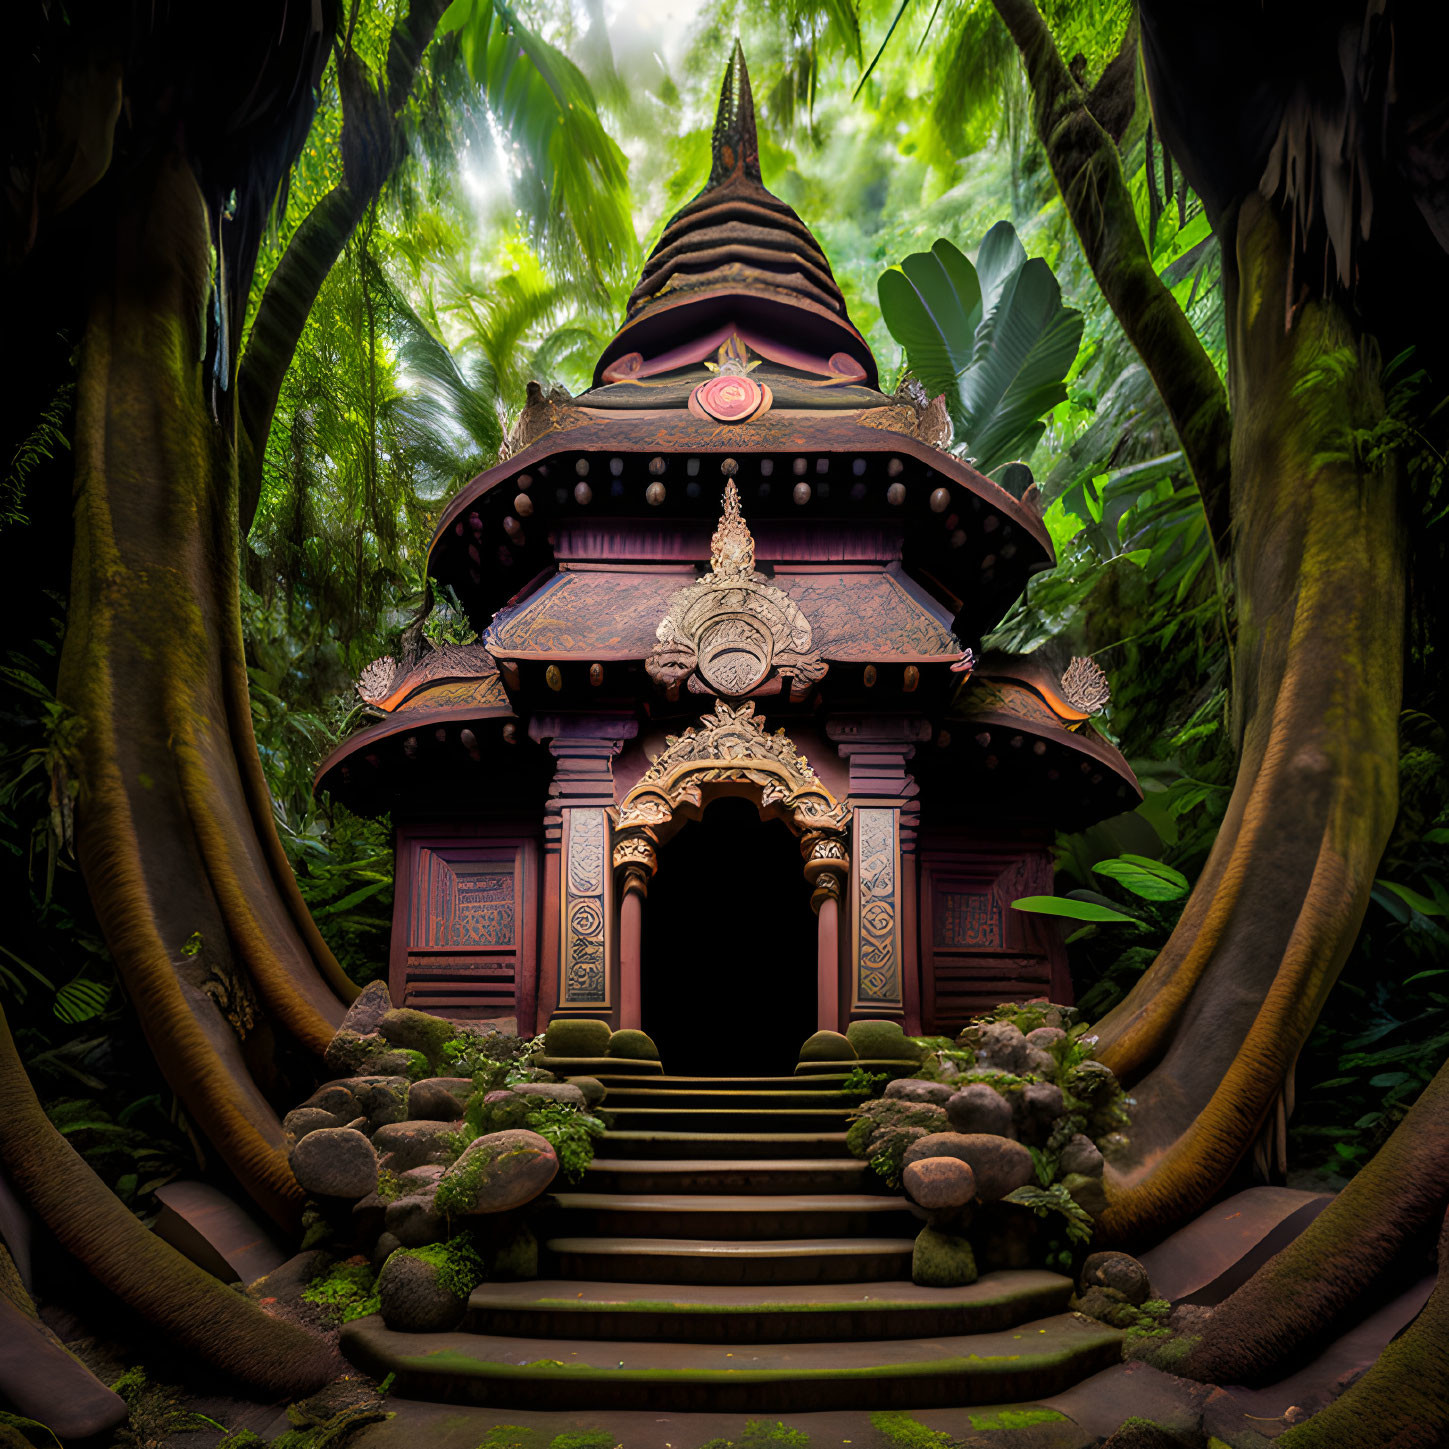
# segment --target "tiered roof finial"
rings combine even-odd
[[[724,492],[722,513],[711,543],[712,572],[725,576],[742,575],[747,576],[753,573],[755,563],[754,540],[742,513],[738,491],[734,478],[729,477]]]
[[[749,178],[757,182],[761,180],[754,100],[741,41],[737,40],[723,80],[712,140],[712,167],[709,179],[700,195],[720,185],[741,171]]]

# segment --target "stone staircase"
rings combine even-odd
[[[844,1145],[853,1100],[840,1091],[843,1075],[824,1071],[786,1078],[673,1077],[649,1072],[654,1063],[596,1063],[614,1121],[584,1182],[556,1193],[545,1220],[539,1281],[480,1284],[460,1330],[441,1334],[394,1333],[373,1317],[346,1325],[342,1346],[352,1360],[376,1375],[394,1374],[394,1393],[514,1408],[766,1413],[996,1404],[1053,1395],[1120,1358],[1120,1334],[1065,1312],[1072,1283],[1044,1270],[990,1273],[961,1290],[920,1288],[910,1281],[912,1241],[919,1226],[900,1195],[888,1193]],[[555,1068],[577,1074],[590,1069],[572,1061]]]

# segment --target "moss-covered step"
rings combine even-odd
[[[666,1092],[656,1087],[613,1086],[609,1090],[609,1107],[667,1107],[674,1110],[699,1109],[760,1111],[765,1110],[785,1110],[854,1109],[863,1099],[860,1094],[847,1094],[837,1089],[690,1089],[675,1088]]]
[[[718,1160],[704,1159],[651,1160],[596,1156],[581,1182],[580,1189],[591,1192],[737,1194],[824,1193],[890,1193],[866,1162],[855,1159],[834,1160],[803,1158]]]
[[[856,1235],[881,1237],[889,1234],[910,1235],[920,1227],[902,1198],[873,1194],[796,1194],[774,1195],[713,1194],[625,1194],[564,1191],[554,1195],[548,1218],[550,1229],[562,1235],[610,1235],[642,1237],[738,1240],[802,1237],[841,1238]]]
[[[609,1075],[657,1077],[663,1075],[662,1063],[656,1060],[622,1058],[613,1056],[559,1057],[546,1055],[535,1059],[535,1064],[561,1076],[590,1075],[605,1081]]]
[[[740,1132],[694,1131],[665,1131],[650,1129],[625,1129],[621,1127],[607,1132],[600,1141],[600,1149],[605,1155],[667,1159],[700,1158],[727,1159],[794,1158],[848,1158],[845,1131],[807,1132],[744,1131]]]
[[[515,1337],[747,1344],[935,1337],[1000,1331],[1065,1309],[1072,1290],[1071,1280],[1051,1272],[1031,1271],[990,1273],[968,1287],[944,1290],[918,1287],[911,1282],[753,1286],[583,1283],[570,1280],[483,1284],[473,1291],[465,1327],[472,1332]]]
[[[837,1091],[846,1079],[847,1071],[838,1070],[802,1077],[781,1075],[764,1077],[698,1076],[661,1075],[638,1078],[617,1077],[617,1086],[660,1093],[673,1090],[694,1091],[766,1092],[771,1091]],[[601,1068],[598,1079],[609,1083],[611,1074]]]
[[[344,1326],[341,1345],[350,1359],[375,1377],[393,1374],[392,1392],[417,1397],[520,1407],[651,1409],[664,1412],[799,1412],[836,1408],[884,1409],[977,1404],[1036,1398],[1059,1391],[1120,1358],[1121,1334],[1074,1315],[1057,1315],[998,1332],[952,1337],[759,1345],[516,1338],[466,1333],[415,1335],[390,1331],[374,1316]]]
[[[885,1074],[889,1080],[913,1075],[920,1067],[919,1061],[898,1059],[861,1059],[844,1064],[849,1068],[861,1068],[872,1074]],[[842,1062],[822,1060],[818,1061],[801,1061],[794,1069],[795,1077],[812,1077],[824,1074],[836,1074],[841,1071]]]
[[[739,1106],[730,1108],[676,1107],[672,1105],[617,1107],[610,1101],[607,1106],[618,1128],[626,1130],[648,1130],[734,1133],[751,1131],[781,1133],[837,1132],[845,1129],[854,1109],[849,1106],[811,1108],[780,1108]]]
[[[787,1284],[897,1281],[909,1277],[913,1237],[794,1238],[769,1240],[732,1240],[578,1235],[551,1237],[545,1243],[544,1270],[557,1277],[600,1282],[638,1282],[684,1284]]]

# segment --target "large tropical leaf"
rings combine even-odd
[[[947,239],[937,241],[929,253],[913,253],[878,279],[878,294],[885,325],[906,350],[909,367],[930,395],[944,394],[955,430],[957,447],[987,473],[1010,459],[1028,456],[1044,431],[1046,415],[1066,397],[1065,379],[1075,359],[1084,326],[1080,313],[1062,306],[1059,285],[1044,260],[1028,258],[1011,224],[1002,221],[986,232],[974,265]]]
[[[593,93],[585,76],[565,55],[523,24],[503,0],[454,0],[439,22],[439,33],[457,32],[467,70],[480,85],[501,127],[517,145],[526,166],[520,189],[540,241],[565,271],[583,261],[591,280],[606,286],[631,265],[635,243],[629,200],[627,159],[600,122]],[[580,254],[569,258],[566,232],[572,232]]]

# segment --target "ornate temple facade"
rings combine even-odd
[[[760,1059],[857,1017],[898,1018],[909,1032],[954,1032],[972,1014],[1003,1000],[1072,993],[1055,922],[1009,908],[1018,896],[1051,893],[1053,835],[1131,808],[1141,799],[1131,769],[1089,721],[1106,699],[1096,667],[1078,660],[1062,675],[1036,659],[983,653],[980,641],[1054,555],[1038,512],[946,450],[951,430],[942,400],[879,391],[876,360],[851,321],[825,255],[801,219],[762,185],[748,78],[738,48],[724,81],[708,183],[667,225],[585,394],[532,393],[500,464],[470,482],[446,508],[430,551],[430,575],[460,599],[480,639],[370,666],[357,687],[372,719],[323,762],[318,786],[361,812],[390,812],[396,828],[397,886],[390,972],[393,1001],[459,1017],[513,1019],[528,1034],[562,1014],[650,1030],[668,1061],[672,1035],[705,1027],[768,1041]]]

